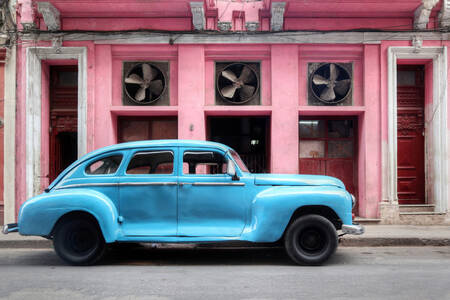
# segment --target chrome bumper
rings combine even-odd
[[[359,224],[355,224],[349,225],[343,224],[341,229],[344,234],[360,235],[364,233],[364,231],[365,231],[363,226]]]
[[[3,234],[7,234],[13,232],[17,232],[19,231],[19,227],[17,223],[13,223],[9,224],[3,225],[2,230]]]

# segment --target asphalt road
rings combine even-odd
[[[35,250],[27,249],[0,249],[0,299],[203,299],[392,299],[450,299],[450,247],[384,247],[366,248],[340,247],[336,254],[325,266],[315,267],[294,266],[281,249],[152,249],[146,248],[117,250],[109,253],[106,259],[99,265],[91,267],[73,267],[64,265],[52,250],[44,249]]]

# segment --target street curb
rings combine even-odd
[[[368,238],[340,238],[339,242],[339,246],[344,247],[379,247],[402,246],[450,246],[450,238],[389,238],[372,237]],[[0,241],[0,249],[10,248],[11,249],[46,249],[53,248],[52,241],[44,239],[40,240],[34,239],[32,240],[6,240]],[[209,244],[199,244],[194,246],[194,244],[181,244],[161,245],[160,248],[190,248],[188,249],[197,248],[244,248],[267,247],[267,245],[262,246],[262,245],[247,243],[243,245],[216,243]]]
[[[53,248],[52,242],[49,240],[44,239],[40,240],[8,240],[0,241],[0,249],[11,248],[23,248],[40,249]]]
[[[406,238],[394,238],[372,237],[370,238],[344,238],[340,239],[340,246],[349,247],[377,247],[400,246],[450,246],[450,238],[418,238],[414,237]]]

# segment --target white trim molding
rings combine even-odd
[[[50,2],[39,2],[38,5],[38,11],[42,14],[44,19],[44,23],[46,24],[49,31],[56,31],[61,29],[60,14],[59,10],[54,7]]]
[[[450,26],[450,0],[443,0],[442,3],[441,9],[439,15],[439,24],[441,28],[449,28]]]
[[[87,152],[87,49],[84,47],[60,47],[56,52],[55,48],[47,47],[29,47],[26,51],[26,139],[26,194],[27,198],[34,196],[40,192],[41,160],[41,105],[42,93],[41,88],[42,60],[76,59],[78,62],[78,125],[78,158]]]
[[[4,189],[3,193],[4,205],[4,223],[7,224],[16,222],[15,212],[16,210],[16,205],[15,201],[16,197],[15,177],[16,159],[16,84],[17,80],[16,75],[16,46],[12,46],[7,52],[4,73],[4,122],[4,161],[3,178],[9,180],[4,180]]]
[[[425,131],[430,134],[425,136],[426,142],[426,147],[430,147],[433,149],[426,149],[426,155],[432,156],[425,158],[431,166],[425,167],[433,174],[427,176],[434,179],[425,183],[430,186],[425,187],[433,197],[430,199],[435,205],[436,212],[446,212],[448,208],[447,198],[448,196],[448,160],[447,99],[447,47],[424,47],[420,48],[412,47],[388,47],[388,145],[387,149],[383,155],[386,159],[387,165],[383,166],[383,175],[387,177],[386,183],[387,199],[390,204],[398,204],[397,187],[397,59],[404,59],[412,60],[417,59],[431,59],[433,64],[433,76],[432,80],[433,100],[432,104],[429,110],[425,112]]]
[[[440,0],[422,0],[422,5],[421,5],[415,10],[414,17],[414,28],[420,30],[424,30],[426,29],[429,22],[429,18],[432,10],[436,5],[439,1]]]
[[[192,15],[192,22],[195,30],[197,30],[201,31],[205,29],[206,22],[205,19],[205,15],[204,11],[203,2],[190,2],[190,6]]]

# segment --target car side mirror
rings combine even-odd
[[[236,172],[235,166],[233,162],[234,161],[228,160],[227,169],[227,174],[232,177],[232,181],[239,181],[240,179]]]

